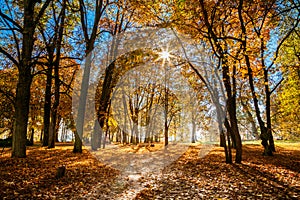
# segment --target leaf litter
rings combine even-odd
[[[262,149],[259,145],[243,145],[243,164],[225,164],[223,149],[215,146],[210,153],[203,157],[201,153],[201,145],[192,146],[178,159],[160,171],[129,175],[121,172],[100,162],[89,151],[84,150],[82,154],[72,154],[72,144],[62,144],[53,149],[47,149],[43,147],[29,147],[27,158],[15,159],[10,158],[10,152],[8,148],[0,157],[0,199],[7,199],[123,199],[300,199],[300,150],[277,147],[277,151],[273,157],[266,157],[261,155]],[[56,169],[62,165],[66,167],[66,175],[59,179],[55,178]]]

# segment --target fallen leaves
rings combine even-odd
[[[39,147],[31,147],[28,152],[28,157],[24,159],[11,159],[8,153],[0,156],[0,199],[26,199],[30,198],[39,199],[160,199],[300,199],[300,151],[296,149],[289,149],[285,147],[277,147],[277,153],[272,157],[265,157],[261,155],[262,147],[257,145],[243,145],[243,164],[225,164],[223,149],[215,146],[207,156],[201,156],[201,145],[191,146],[188,151],[171,164],[164,168],[162,172],[139,174],[128,176],[119,176],[120,172],[103,164],[85,149],[82,155],[72,153],[72,146],[59,146],[52,150]],[[66,175],[60,179],[55,179],[55,174],[57,167],[62,165],[66,166]]]
[[[300,155],[298,151],[279,148],[277,153],[272,157],[265,157],[261,155],[262,150],[260,146],[248,145],[243,148],[245,162],[239,165],[235,164],[230,165],[224,163],[224,156],[221,148],[217,147],[209,154],[203,158],[197,156],[201,150],[200,146],[190,148],[181,158],[165,169],[161,179],[157,181],[155,187],[141,191],[136,197],[136,199],[183,199],[187,197],[190,199],[300,199],[300,190],[299,186],[300,182],[300,167],[293,164],[300,161]]]
[[[0,157],[0,199],[13,199],[17,198],[22,199],[52,199],[56,198],[71,199],[75,199],[82,198],[89,193],[91,189],[94,185],[99,184],[104,188],[108,187],[118,175],[118,171],[104,165],[96,159],[86,150],[81,154],[76,154],[72,153],[72,144],[67,144],[66,146],[58,147],[51,150],[39,147],[33,147],[29,148],[27,158],[21,159],[12,159],[7,155]],[[58,180],[55,178],[57,167],[62,165],[66,166],[66,175]]]

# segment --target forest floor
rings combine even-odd
[[[262,156],[262,147],[258,144],[243,144],[243,164],[225,164],[223,149],[219,147],[213,147],[207,155],[199,157],[202,145],[190,146],[186,152],[160,172],[143,174],[136,176],[122,175],[122,172],[102,163],[86,149],[80,154],[72,154],[72,144],[68,143],[59,144],[53,149],[36,146],[28,148],[27,158],[17,159],[10,158],[11,150],[7,148],[0,152],[0,199],[300,199],[300,143],[293,143],[281,142],[276,145],[277,150],[274,156],[270,157]],[[66,166],[66,175],[59,179],[55,178],[57,168],[62,165]]]

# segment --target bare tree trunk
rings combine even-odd
[[[228,100],[227,101],[227,111],[229,115],[230,125],[228,128],[230,127],[231,131],[232,131],[233,135],[232,139],[235,141],[236,145],[236,155],[235,162],[237,163],[241,163],[242,157],[242,149],[241,138],[239,133],[237,120],[236,115],[236,104],[235,95],[232,91],[229,74],[229,68],[227,65],[227,61],[226,56],[223,60],[223,67],[222,65],[223,73],[223,78],[226,91]]]
[[[267,129],[267,135],[270,148],[271,151],[274,152],[275,152],[275,146],[272,133],[271,113],[271,98],[270,100],[271,93],[269,87],[268,71],[269,70],[265,68],[264,71],[264,79],[265,87],[266,105],[266,111]],[[262,46],[264,46],[263,43]]]
[[[167,121],[165,121],[164,132],[164,146],[167,146],[168,144],[168,131],[169,127],[168,126]]]
[[[100,127],[98,120],[97,119],[94,121],[94,125],[91,141],[91,146],[92,150],[96,151],[101,145],[100,130],[101,132]],[[81,146],[77,147],[75,148],[81,148],[79,147]],[[81,145],[83,144],[78,144]]]
[[[84,127],[84,123],[86,106],[86,102],[88,89],[90,73],[91,63],[91,54],[88,54],[86,58],[81,86],[80,93],[78,110],[78,114],[76,122],[76,126],[77,130],[76,133],[74,146],[73,151],[75,153],[82,153],[82,140]]]

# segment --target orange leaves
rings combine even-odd
[[[108,167],[99,162],[86,151],[81,154],[73,154],[72,149],[73,145],[65,143],[57,148],[49,151],[46,149],[35,147],[31,147],[28,151],[29,155],[27,158],[18,160],[9,158],[9,154],[0,157],[1,166],[0,171],[1,182],[5,184],[0,184],[0,195],[2,198],[13,199],[17,198],[25,199],[29,198],[42,199],[51,199],[55,198],[70,199],[76,199],[83,198],[91,192],[92,188],[98,185],[105,190],[112,182],[119,173],[115,170]],[[66,165],[66,172],[65,176],[58,180],[55,180],[56,168],[61,165]]]
[[[30,156],[24,159],[11,159],[7,151],[0,158],[1,165],[0,172],[1,181],[0,188],[0,197],[13,200],[17,197],[21,199],[33,198],[38,199],[117,199],[120,195],[129,196],[128,192],[135,194],[129,199],[204,199],[215,198],[230,199],[234,197],[238,199],[277,198],[298,199],[300,196],[297,188],[300,183],[299,168],[300,156],[297,152],[299,143],[291,143],[279,142],[277,146],[277,151],[275,157],[265,157],[261,155],[262,147],[254,144],[244,145],[244,162],[240,165],[229,165],[224,162],[223,148],[215,146],[206,157],[199,157],[199,153],[204,146],[198,145],[190,147],[184,155],[170,165],[164,168],[163,173],[139,175],[135,177],[117,177],[119,172],[102,164],[84,149],[83,154],[72,154],[72,144],[64,143],[54,149],[48,150],[38,147],[30,147],[28,151]],[[55,179],[56,168],[61,165],[66,165],[66,175],[59,180]]]

